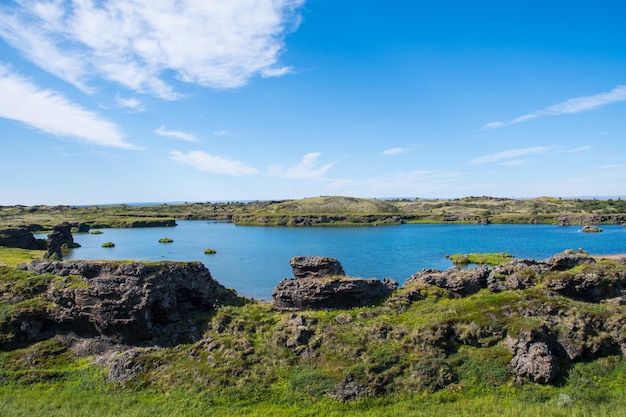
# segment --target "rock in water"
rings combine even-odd
[[[274,307],[281,310],[330,309],[343,309],[371,305],[378,302],[397,288],[398,283],[388,278],[383,282],[375,278],[367,279],[347,277],[340,263],[335,258],[317,257],[293,257],[290,262],[293,269],[295,278],[284,278],[273,291]]]
[[[294,256],[290,261],[294,276],[297,278],[319,278],[329,276],[345,276],[345,273],[340,263],[336,258],[332,258],[316,256]]]

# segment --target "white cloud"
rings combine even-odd
[[[276,166],[268,168],[268,175],[274,176],[278,176],[293,179],[315,179],[323,177],[326,172],[331,169],[334,163],[330,163],[320,166],[319,159],[321,155],[320,152],[306,153],[297,165],[287,168],[280,166]]]
[[[406,153],[408,150],[404,148],[399,147],[395,147],[393,148],[387,149],[382,152],[381,155],[396,155],[404,153]]]
[[[159,127],[153,131],[158,135],[170,138],[182,140],[186,141],[195,142],[199,140],[192,134],[180,131],[168,130],[163,126]]]
[[[495,153],[473,159],[470,163],[476,164],[480,164],[500,161],[526,155],[544,153],[551,149],[550,147],[530,147],[528,148],[524,148],[508,150]],[[519,164],[521,162],[516,160],[515,164]]]
[[[101,117],[96,113],[89,111],[70,101],[59,93],[49,90],[41,89],[30,81],[11,72],[8,67],[0,65],[0,117],[18,121],[28,126],[53,135],[74,138],[98,145],[128,149],[141,149],[126,141],[116,125]]]
[[[244,86],[253,76],[274,77],[290,73],[292,69],[277,62],[284,48],[284,36],[296,29],[301,21],[297,11],[305,0],[241,0],[219,1],[189,0],[182,2],[157,2],[150,0],[82,0],[46,2],[20,1],[16,5],[0,7],[0,36],[38,66],[85,91],[89,91],[88,82],[95,76],[115,82],[135,91],[149,93],[165,99],[174,99],[178,97],[166,75],[171,74],[181,81],[219,89]]]
[[[224,130],[219,130],[217,131],[213,131],[212,134],[216,136],[226,136],[230,134],[228,131]]]
[[[504,122],[491,122],[489,123],[488,123],[483,126],[483,129],[490,129],[495,128],[502,127],[506,125]]]
[[[622,101],[626,101],[626,86],[618,86],[611,91],[589,96],[581,97],[570,99],[558,104],[552,105],[544,109],[533,112],[516,118],[508,122],[491,122],[484,125],[483,128],[486,129],[501,127],[512,124],[520,123],[543,116],[551,116],[575,113],[594,109],[606,105]]]
[[[252,175],[258,172],[256,168],[245,165],[243,162],[226,158],[225,157],[212,155],[203,151],[191,151],[186,153],[178,151],[173,151],[169,153],[171,159],[179,163],[190,166],[195,169],[200,171],[224,175],[233,176]]]
[[[133,111],[134,112],[141,112],[146,111],[141,101],[133,97],[127,99],[120,97],[118,94],[116,97],[116,102],[118,107],[125,108]]]

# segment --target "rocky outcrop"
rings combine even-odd
[[[530,259],[517,259],[510,262],[498,265],[490,269],[483,266],[478,268],[461,269],[455,266],[444,271],[433,269],[425,269],[414,274],[405,282],[404,287],[409,287],[416,283],[435,286],[445,290],[455,297],[464,297],[475,293],[484,288],[494,292],[509,290],[521,290],[535,286],[540,275],[549,272],[554,273],[545,279],[547,289],[568,296],[591,302],[598,302],[605,299],[619,297],[626,288],[626,278],[623,273],[606,274],[605,272],[595,273],[586,270],[565,274],[559,274],[559,272],[568,271],[578,266],[595,264],[597,259],[580,251],[565,251],[542,261],[537,261]]]
[[[458,267],[452,267],[447,270],[443,271],[432,269],[425,269],[414,274],[405,283],[405,285],[410,285],[414,283],[420,283],[432,285],[446,289],[455,296],[462,297],[470,295],[475,293],[486,286],[486,280],[489,274],[489,270],[485,267],[466,269],[461,269]]]
[[[549,258],[539,264],[542,271],[562,271],[570,269],[580,265],[591,265],[596,263],[596,259],[581,251],[564,251]]]
[[[581,227],[581,232],[590,233],[604,232],[602,231],[604,230],[596,226],[586,225],[582,228]]]
[[[530,259],[518,259],[499,265],[494,266],[486,280],[488,289],[493,292],[497,292],[509,290],[521,290],[535,286],[538,276],[545,268],[540,262]]]
[[[75,244],[71,230],[74,224],[66,222],[55,226],[52,234],[48,235],[48,238],[46,242],[46,247],[47,251],[44,255],[45,260],[54,256],[58,260],[62,260],[62,254],[61,249],[64,247],[69,248],[78,247],[79,245]]]
[[[295,256],[290,259],[290,264],[292,268],[295,278],[320,278],[330,276],[345,276],[345,273],[341,265],[337,259],[333,258],[314,256]]]
[[[12,228],[0,230],[0,246],[33,250],[42,250],[46,249],[46,244],[44,240],[36,239],[30,229],[25,227],[23,228]]]
[[[622,214],[606,215],[582,214],[575,214],[573,215],[562,215],[557,218],[558,224],[563,226],[576,225],[601,224],[623,224],[626,220],[626,215]]]
[[[295,257],[290,260],[296,278],[288,278],[281,280],[272,293],[275,308],[282,310],[331,309],[337,309],[350,308],[371,305],[378,302],[397,288],[397,282],[387,278],[382,282],[376,278],[367,279],[348,277],[343,273],[343,269],[338,261],[334,258],[316,257]]]
[[[78,277],[83,284],[60,288],[52,283],[42,290],[42,295],[52,306],[31,316],[27,312],[12,321],[14,338],[7,344],[16,346],[50,338],[58,334],[72,333],[80,337],[100,337],[115,343],[134,345],[148,343],[168,346],[180,339],[194,340],[202,333],[202,325],[190,319],[193,313],[213,311],[218,305],[242,303],[234,292],[226,289],[212,278],[207,268],[199,262],[183,263],[168,262],[154,263],[34,261],[30,264],[24,264],[19,267],[37,274],[51,274],[62,277]]]
[[[514,356],[511,362],[511,369],[520,382],[527,378],[535,382],[542,383],[547,383],[552,381],[559,375],[559,366],[556,358],[553,354],[547,343],[531,331],[522,331],[517,339],[508,338],[507,344]]]

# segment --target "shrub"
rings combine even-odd
[[[173,241],[173,239],[166,237],[162,237],[164,238],[159,239],[159,243],[172,243]]]
[[[102,234],[104,233],[100,230],[93,230],[89,232],[91,233],[89,234]]]
[[[216,252],[217,251],[211,248],[208,248],[204,250],[204,253],[207,254],[215,254]]]
[[[115,247],[115,244],[112,242],[106,242],[102,244],[102,247],[105,248],[110,248]]]

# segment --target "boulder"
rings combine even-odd
[[[295,278],[318,278],[330,276],[345,276],[345,273],[340,263],[336,258],[332,258],[316,256],[296,256],[291,258],[290,262]]]
[[[507,341],[507,345],[514,355],[510,363],[512,371],[517,377],[520,382],[526,378],[539,383],[547,383],[552,381],[559,375],[559,366],[557,360],[546,342],[542,340],[542,336],[530,331],[522,331],[516,339],[509,337]]]

